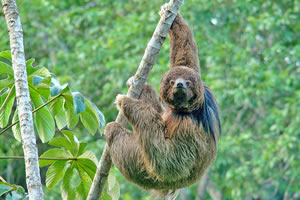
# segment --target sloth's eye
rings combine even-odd
[[[186,85],[187,87],[190,86],[191,82],[190,81],[186,81]]]
[[[170,82],[171,86],[173,86],[175,82],[176,81],[172,80]]]

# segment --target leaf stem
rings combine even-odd
[[[32,113],[35,113],[36,112],[45,106],[52,102],[59,97],[63,95],[62,94],[58,94],[58,95],[54,97],[50,100],[48,101],[44,104],[33,110]],[[18,119],[17,121],[7,127],[0,132],[0,136],[2,134],[13,126],[17,124],[19,121]]]
[[[65,158],[49,157],[40,157],[37,159],[42,160],[77,160],[77,158]],[[0,160],[3,159],[24,159],[24,156],[0,156]]]
[[[59,94],[51,99],[51,100],[48,101],[44,104],[37,108],[32,111],[32,113],[34,113],[39,110],[53,101],[59,97],[63,95],[61,93]]]
[[[0,132],[0,136],[2,134],[13,126],[17,124],[19,121],[18,119],[17,121],[7,127]]]
[[[10,97],[15,86],[15,85],[14,83],[10,91],[9,92],[9,93],[6,98],[0,109],[0,113],[6,104],[9,98]]]

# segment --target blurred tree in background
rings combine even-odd
[[[232,0],[186,0],[180,11],[193,30],[198,46],[202,77],[214,92],[221,107],[223,131],[215,164],[211,168],[208,189],[218,192],[223,199],[300,199],[300,74],[300,2],[296,0],[248,0],[244,1]],[[19,0],[18,4],[24,32],[26,58],[34,57],[39,64],[46,66],[54,73],[61,82],[69,82],[73,87],[95,102],[104,114],[108,122],[115,118],[117,111],[113,103],[116,95],[126,91],[126,80],[135,73],[147,44],[159,19],[158,12],[164,1],[130,0],[99,0],[95,1],[79,0],[33,0],[29,3],[23,0]],[[24,169],[22,161],[0,161],[0,175],[12,183],[25,185]],[[161,50],[157,62],[150,75],[149,82],[158,90],[161,76],[169,67],[169,41],[167,40]],[[128,183],[114,168],[121,186],[121,199],[149,199],[149,194]],[[20,155],[20,143],[14,140],[11,131],[1,136],[0,143],[0,155]],[[103,137],[97,136],[93,137],[78,128],[78,137],[89,143],[89,147],[99,159],[105,142]],[[9,49],[7,29],[3,13],[0,9],[0,51]],[[200,185],[196,184],[181,192],[181,199],[196,199]],[[60,197],[58,187],[45,193],[46,199],[56,199]],[[207,199],[218,198],[206,193]]]

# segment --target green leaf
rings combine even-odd
[[[108,193],[104,191],[103,193],[102,191],[101,200],[112,200],[112,198]]]
[[[67,130],[63,130],[62,132],[65,137],[71,142],[72,146],[76,146],[77,148],[78,141],[77,143],[78,140],[77,139],[72,132]]]
[[[83,170],[79,169],[78,170],[79,176],[81,181],[80,185],[76,188],[76,198],[74,199],[79,200],[85,200],[88,194],[91,183],[91,179],[90,178]]]
[[[51,149],[43,153],[40,157],[48,157],[52,158],[53,157],[54,159],[57,158],[73,158],[72,154],[69,151],[61,149]],[[42,167],[52,164],[52,163],[56,161],[55,160],[39,160],[39,166]]]
[[[9,192],[12,192],[6,196],[6,199],[13,200],[17,200],[21,199],[23,200],[27,199],[26,196],[24,188],[18,185],[10,184],[0,181],[0,196],[1,196]]]
[[[108,178],[107,182],[108,180],[108,190],[110,190],[114,187],[116,180],[116,179],[115,175],[111,172],[110,171]]]
[[[108,191],[107,191],[109,195],[110,195],[113,200],[117,200],[120,196],[120,188],[119,184],[116,179],[115,175],[111,172],[110,171],[108,178]]]
[[[42,82],[45,78],[46,77],[36,76],[38,75],[34,76],[33,75],[33,79],[32,82],[34,87],[35,87]]]
[[[102,128],[105,124],[105,118],[103,114],[93,102],[89,102],[92,104],[96,111],[98,115],[98,119],[100,123],[100,128]]]
[[[108,193],[112,198],[114,200],[118,200],[120,196],[120,187],[118,182],[116,181],[115,181],[114,185],[110,190],[109,188]]]
[[[28,198],[25,192],[23,192],[20,190],[14,190],[16,191],[12,191],[10,195],[9,193],[6,197],[6,200],[27,200]]]
[[[34,113],[33,118],[34,116],[34,121],[36,128],[37,131],[40,138],[43,143],[47,142],[52,139],[55,133],[55,125],[54,120],[47,106],[45,106]],[[35,108],[36,108],[44,104],[44,102],[39,94],[30,88],[30,94],[32,102]]]
[[[57,96],[61,91],[62,93],[62,87],[57,79],[56,79],[52,77],[50,87],[50,92],[51,96]]]
[[[86,99],[85,98],[86,109],[85,111],[80,113],[80,117],[81,121],[86,129],[87,129],[93,136],[100,125],[100,122],[98,114],[96,110],[92,104],[91,103],[91,102]]]
[[[46,67],[42,66],[39,66],[33,67],[32,64],[34,60],[30,59],[32,60],[28,60],[26,64],[27,68],[27,70],[28,80],[32,80],[34,76],[49,77],[51,76],[49,71]]]
[[[78,114],[84,111],[86,108],[84,100],[84,98],[81,94],[80,92],[72,92],[73,97],[74,101],[74,105],[75,113]]]
[[[91,151],[88,150],[86,151],[82,154],[77,157],[80,158],[84,158],[92,160],[95,164],[96,166],[98,162],[97,159],[96,155]]]
[[[78,167],[78,169],[80,169],[84,171],[88,174],[92,181],[95,174],[97,167],[96,165],[92,160],[84,158],[78,158],[76,161],[76,163]]]
[[[66,170],[62,180],[62,183],[60,188],[62,197],[62,199],[67,200],[74,200],[75,198],[75,187],[71,187],[74,185],[72,181],[72,179],[74,175],[73,171],[73,167],[71,166],[69,166]]]
[[[0,105],[2,106],[5,100],[7,99],[6,103],[3,108],[0,112],[0,127],[3,128],[6,126],[7,126],[11,113],[15,98],[15,87],[12,88],[1,95],[0,100]],[[7,97],[9,93],[11,94],[9,95],[11,96]]]
[[[11,61],[12,60],[11,55],[11,51],[9,50],[5,51],[0,52],[0,57],[6,58],[7,60]]]
[[[43,77],[35,75],[33,78],[32,83],[29,82],[36,92],[38,93],[47,99],[48,99],[50,95],[50,91],[51,77]]]
[[[10,191],[15,189],[16,188],[12,186],[9,184],[4,182],[0,182],[0,196],[4,195],[5,193],[10,192]]]
[[[33,89],[38,93],[47,99],[50,95],[50,90],[51,78],[50,74],[49,76],[41,76],[43,75],[38,73],[40,72],[35,72],[38,74],[33,73],[32,75],[28,76],[28,80],[29,86]],[[41,71],[43,71],[42,69]]]
[[[21,136],[20,123],[18,122],[17,124],[12,127],[12,129],[14,136],[17,141],[21,142]],[[16,110],[15,110],[13,118],[12,123],[14,123],[19,120],[18,115],[18,110],[16,107]]]
[[[77,124],[79,119],[79,117],[75,112],[74,106],[74,102],[72,94],[70,91],[68,85],[62,92],[65,101],[64,102],[64,109],[65,107],[67,122],[69,130],[70,129],[74,128]]]
[[[71,143],[67,138],[63,137],[56,137],[54,138],[47,144],[58,147],[63,147],[69,150],[73,155],[75,154],[74,149],[76,149],[76,147],[73,148]]]
[[[0,91],[3,89],[7,87],[11,87],[14,83],[14,79],[12,77],[8,76],[7,78],[3,79],[0,80]]]
[[[63,105],[63,97],[60,97],[58,98],[48,105],[50,110],[50,111],[54,117],[56,122],[57,127],[61,130],[62,129],[67,125],[67,121],[64,108]]]
[[[62,179],[64,170],[63,170],[65,165],[67,161],[61,160],[63,161],[55,161],[48,169],[46,175],[46,185],[49,190],[50,190]]]
[[[36,61],[34,60],[36,59],[32,58],[26,61],[26,68],[28,69],[29,68],[33,68],[33,63]]]
[[[14,73],[13,75],[13,68],[9,65],[1,61],[0,62],[0,74],[3,74],[8,75],[12,77],[13,77]]]
[[[82,142],[77,145],[79,146],[78,149],[77,156],[81,156],[79,155],[83,154],[84,151],[87,145],[87,143],[83,142]]]

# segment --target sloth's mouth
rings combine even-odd
[[[177,88],[174,93],[174,99],[182,99],[182,100],[186,99],[187,96],[185,90],[187,89],[179,89]]]
[[[181,89],[177,88],[176,88],[173,93],[172,105],[176,106],[174,107],[179,107],[184,108],[188,106],[188,100],[186,92],[186,89],[180,88]]]

